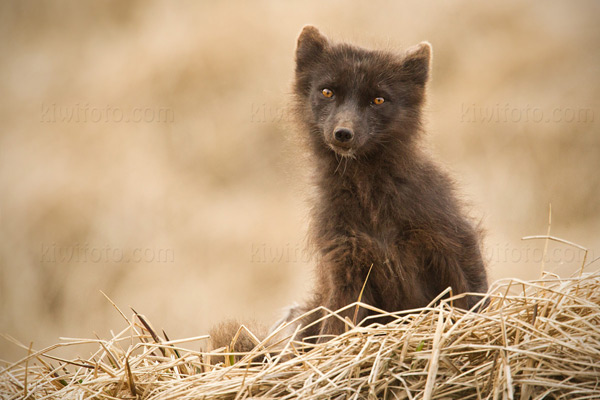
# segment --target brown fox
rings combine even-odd
[[[349,44],[331,42],[314,27],[306,25],[297,41],[293,110],[311,155],[315,171],[316,198],[312,207],[310,237],[311,246],[317,253],[317,280],[314,295],[305,305],[291,310],[288,320],[320,305],[335,310],[357,301],[364,283],[363,302],[387,311],[398,311],[426,306],[449,286],[454,294],[487,291],[486,272],[480,250],[479,233],[465,215],[454,192],[452,180],[433,163],[421,149],[419,141],[422,132],[421,115],[430,68],[431,46],[425,41],[401,54],[363,49]],[[336,318],[328,318],[323,323],[305,331],[303,335],[335,335],[344,332],[344,322]],[[480,299],[476,296],[468,296],[455,302],[456,307],[471,308]],[[368,316],[367,310],[360,309],[357,322]],[[353,309],[341,316],[353,319]]]
[[[487,291],[486,270],[481,256],[478,230],[467,218],[454,192],[453,182],[421,149],[419,140],[422,134],[421,116],[430,69],[431,47],[426,41],[401,54],[363,49],[349,44],[331,42],[314,27],[306,25],[297,41],[293,108],[299,129],[311,155],[316,193],[311,214],[310,243],[318,258],[316,287],[310,300],[301,306],[293,307],[282,322],[287,322],[318,306],[337,310],[358,300],[364,284],[361,301],[377,308],[393,312],[426,306],[449,286],[454,294]],[[345,332],[344,322],[338,318],[329,318],[302,331],[301,337],[336,335]],[[473,295],[456,300],[454,304],[464,309],[473,307],[480,298]],[[305,326],[317,320],[322,314],[315,313],[298,323]],[[357,323],[370,314],[362,307],[357,314]],[[340,316],[354,319],[354,308]]]

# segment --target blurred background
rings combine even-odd
[[[2,2],[0,8],[0,331],[38,349],[59,341],[58,337],[104,337],[125,328],[124,321],[99,291],[104,292],[129,315],[131,306],[174,339],[203,334],[216,322],[232,316],[272,323],[286,304],[301,300],[311,289],[311,260],[304,247],[308,208],[305,199],[310,192],[300,149],[295,144],[286,107],[292,82],[295,39],[304,24],[314,24],[330,37],[370,47],[400,49],[428,39],[435,50],[427,110],[428,144],[437,160],[455,175],[473,216],[488,230],[484,244],[491,280],[509,277],[537,279],[542,262],[548,270],[568,277],[580,269],[585,252],[552,242],[543,258],[544,240],[522,241],[523,236],[547,233],[549,203],[553,204],[551,233],[589,249],[588,262],[600,255],[600,74],[600,3],[593,1],[569,2],[549,1],[511,1],[487,3],[473,1],[287,2],[104,1],[84,4],[77,2]],[[0,337],[0,359],[15,360],[27,353]],[[598,270],[599,261],[586,269]]]

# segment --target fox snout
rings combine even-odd
[[[343,147],[349,147],[354,138],[354,133],[352,129],[344,127],[338,127],[334,129],[333,139],[336,145]]]
[[[338,154],[344,156],[354,156],[359,149],[363,144],[359,133],[351,123],[337,123],[327,136],[327,141],[331,149]]]
[[[339,125],[335,126],[328,136],[328,143],[330,148],[339,155],[346,156],[353,156],[358,147],[359,147],[357,133],[346,124],[344,125]]]
[[[332,116],[330,124],[331,123],[328,134],[326,134],[326,139],[332,150],[341,155],[349,155],[354,153],[362,144],[360,133],[362,127],[361,126],[358,120],[360,115],[355,109],[349,109],[347,105]]]

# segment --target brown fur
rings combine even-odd
[[[242,353],[249,352],[257,345],[246,330],[241,328],[242,324],[236,320],[231,319],[222,322],[215,326],[213,326],[209,332],[210,340],[210,346],[213,351],[225,348],[225,352],[234,353]],[[266,336],[266,332],[262,326],[253,321],[243,325],[250,330],[255,337],[261,340]],[[225,362],[225,356],[213,355],[210,361],[211,364],[217,364],[221,362]],[[235,356],[234,360],[239,362],[240,356]],[[236,339],[238,332],[239,334]]]
[[[307,25],[298,38],[294,90],[294,111],[310,152],[315,170],[316,199],[312,207],[310,241],[318,256],[316,287],[312,299],[291,314],[321,306],[335,310],[357,301],[369,268],[373,267],[362,298],[363,302],[388,311],[398,311],[425,306],[450,285],[454,294],[487,291],[487,281],[477,230],[467,218],[454,192],[453,182],[420,148],[421,114],[430,67],[431,46],[425,42],[401,54],[367,50],[352,45],[332,43],[315,28]],[[344,332],[344,323],[337,319],[331,318],[303,335],[338,334]],[[455,301],[456,307],[471,308],[478,299],[475,295]],[[338,139],[335,132],[340,129],[350,131],[351,139]],[[335,95],[328,99],[321,93],[324,88],[331,89]],[[370,100],[382,96],[386,101],[377,106]],[[358,321],[368,316],[367,310],[360,309]],[[342,315],[352,319],[354,310]]]
[[[311,163],[315,170],[316,195],[311,214],[310,242],[318,257],[316,286],[313,297],[303,305],[290,308],[287,314],[275,327],[295,319],[310,310],[322,306],[334,311],[356,301],[366,280],[362,302],[391,312],[425,307],[449,286],[455,295],[466,292],[485,292],[487,288],[486,272],[480,252],[479,234],[465,214],[454,192],[452,180],[420,149],[419,139],[422,133],[421,116],[430,67],[431,47],[427,42],[411,48],[402,54],[367,50],[347,44],[332,43],[315,28],[307,25],[298,38],[294,90],[294,112],[311,156]],[[344,323],[335,317],[303,330],[297,339],[320,335],[336,335],[345,331]],[[239,326],[238,322],[226,322],[211,330],[213,347],[228,347]],[[467,296],[455,301],[457,307],[472,308],[480,298]],[[233,350],[248,351],[255,345],[243,334]],[[316,312],[299,322],[306,327],[324,314]],[[293,333],[296,327],[289,326],[275,337],[275,342]],[[360,308],[356,323],[370,315],[366,309]],[[325,88],[335,93],[330,99],[322,95]],[[353,319],[353,307],[341,316]],[[377,106],[372,100],[379,96],[386,100]]]

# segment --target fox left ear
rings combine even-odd
[[[320,58],[322,54],[328,46],[328,41],[326,37],[322,35],[316,27],[308,25],[303,28],[303,29],[298,38],[296,52],[296,72],[300,72],[306,69],[310,65]]]
[[[418,84],[424,85],[428,81],[431,61],[432,49],[430,42],[422,42],[419,44],[411,47],[406,51],[402,61],[402,74],[404,78]]]

